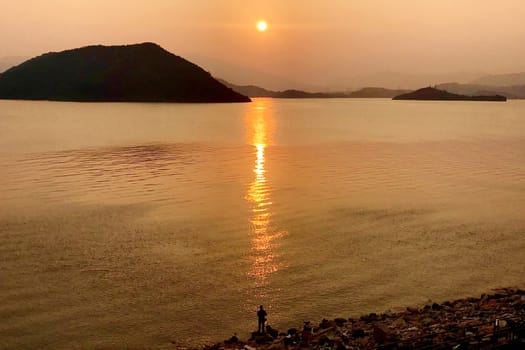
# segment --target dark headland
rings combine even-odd
[[[58,52],[47,53],[31,59],[0,74],[0,98],[5,99],[108,102],[250,102],[249,98],[225,86],[200,67],[167,51],[152,42],[120,46],[91,46]]]
[[[412,92],[403,94],[393,97],[393,100],[436,100],[459,101],[494,101],[503,102],[507,100],[505,96],[497,95],[490,95],[470,96],[462,95],[451,93],[445,90],[440,90],[435,88],[429,87],[425,87]]]

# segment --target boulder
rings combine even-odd
[[[356,329],[352,331],[352,337],[355,338],[365,337],[365,332],[364,330],[359,328],[360,329]]]
[[[395,341],[395,336],[389,332],[387,328],[382,325],[378,324],[374,324],[373,327],[373,336],[375,341],[379,344],[383,344],[389,342]]]
[[[330,321],[326,319],[323,319],[319,325],[319,328],[324,329],[330,328],[332,327],[336,327],[337,325],[334,321]]]
[[[289,328],[287,332],[288,334],[293,336],[293,335],[297,334],[297,329],[295,328]]]
[[[273,338],[277,338],[279,334],[278,330],[277,329],[273,329],[270,325],[267,325],[266,328],[266,333],[272,337]]]
[[[338,327],[342,327],[346,322],[347,324],[347,319],[343,318],[335,318],[334,321]]]
[[[442,309],[441,305],[440,305],[437,303],[433,303],[431,307],[433,311],[434,310],[437,311]]]

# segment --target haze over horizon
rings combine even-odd
[[[470,80],[482,75],[525,71],[525,28],[521,19],[525,17],[525,1],[505,0],[497,3],[466,0],[459,2],[451,0],[433,1],[401,0],[396,2],[375,0],[365,2],[334,0],[328,5],[323,1],[202,1],[194,2],[159,0],[150,3],[136,0],[92,1],[76,1],[54,0],[43,2],[35,0],[21,0],[16,2],[2,1],[0,15],[0,57],[14,56],[31,57],[44,53],[97,44],[108,45],[154,42],[168,50],[201,65],[215,76],[240,84],[260,84],[269,88],[280,88],[279,84],[302,88],[330,88],[337,89],[380,84],[389,87],[406,87],[426,80],[430,83],[439,83],[448,76],[452,80]],[[261,19],[267,20],[268,28],[265,32],[257,31],[255,24]],[[412,83],[408,81],[410,76],[416,77]]]

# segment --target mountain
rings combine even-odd
[[[239,93],[251,97],[261,97],[284,98],[391,98],[403,93],[409,92],[411,90],[395,90],[376,87],[366,87],[356,91],[350,92],[306,92],[306,91],[290,89],[282,91],[274,91],[253,85],[237,85],[221,79],[218,79],[221,83]]]
[[[246,65],[232,62],[226,59],[222,59],[207,56],[197,53],[188,52],[185,56],[189,58],[194,62],[204,67],[215,77],[220,77],[229,81],[233,81],[244,86],[249,85],[262,86],[267,89],[275,91],[284,90],[291,87],[306,91],[319,91],[324,89],[324,85],[319,86],[317,84],[301,81],[302,77],[298,80],[287,77],[288,72],[280,74],[268,67],[262,67],[258,66],[252,62]],[[312,78],[308,76],[308,81]]]
[[[486,96],[469,96],[450,93],[450,92],[430,87],[425,87],[427,88],[422,88],[415,91],[397,96],[394,97],[393,100],[449,100],[476,101],[506,101],[506,97],[498,95]]]
[[[414,90],[422,86],[432,86],[439,83],[455,81],[454,82],[466,83],[483,76],[484,73],[470,72],[433,73],[422,73],[392,72],[385,71],[380,72],[351,76],[343,80],[347,82],[347,86],[361,87],[368,86],[377,86],[392,89]]]
[[[391,98],[396,96],[402,94],[410,92],[410,90],[399,90],[389,89],[378,87],[366,87],[359,90],[351,92],[347,97],[358,98]]]
[[[238,85],[234,84],[222,79],[218,79],[221,83],[239,93],[251,97],[274,97],[277,93],[276,91],[268,90],[264,88],[258,86],[252,85]]]
[[[496,86],[472,84],[446,83],[435,86],[436,88],[449,91],[453,93],[467,95],[502,95],[510,99],[525,99],[525,85],[505,86]]]
[[[250,102],[249,98],[238,93],[220,83],[207,72],[198,66],[165,50],[153,42],[121,46],[91,46],[59,52],[48,53],[31,59],[0,74],[0,98],[9,99],[28,99],[35,100],[133,102]]]
[[[0,73],[1,73],[8,69],[25,61],[29,58],[25,57],[19,56],[6,56],[4,57],[0,57]]]
[[[319,92],[307,92],[300,90],[289,89],[289,90],[282,91],[276,92],[275,98],[334,98],[349,97],[343,93]]]
[[[525,71],[520,73],[503,74],[495,75],[487,75],[471,81],[472,84],[482,85],[497,86],[508,86],[525,85]]]
[[[343,93],[315,92],[309,92],[301,90],[291,89],[286,90],[282,91],[276,91],[268,90],[264,88],[258,86],[252,85],[238,85],[219,79],[221,83],[239,93],[251,97],[261,97],[284,98],[326,98],[349,97]]]

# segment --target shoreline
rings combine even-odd
[[[259,349],[277,350],[282,349],[419,349],[480,349],[491,348],[496,344],[506,349],[525,348],[525,290],[514,288],[493,289],[492,294],[483,294],[479,297],[470,297],[428,305],[420,308],[407,307],[404,311],[395,312],[373,313],[355,318],[337,318],[333,320],[323,319],[318,325],[307,321],[302,325],[286,330],[278,330],[268,327],[266,334],[253,333],[245,339],[241,339],[234,335],[229,339],[199,348],[205,350],[238,349],[250,350]]]

